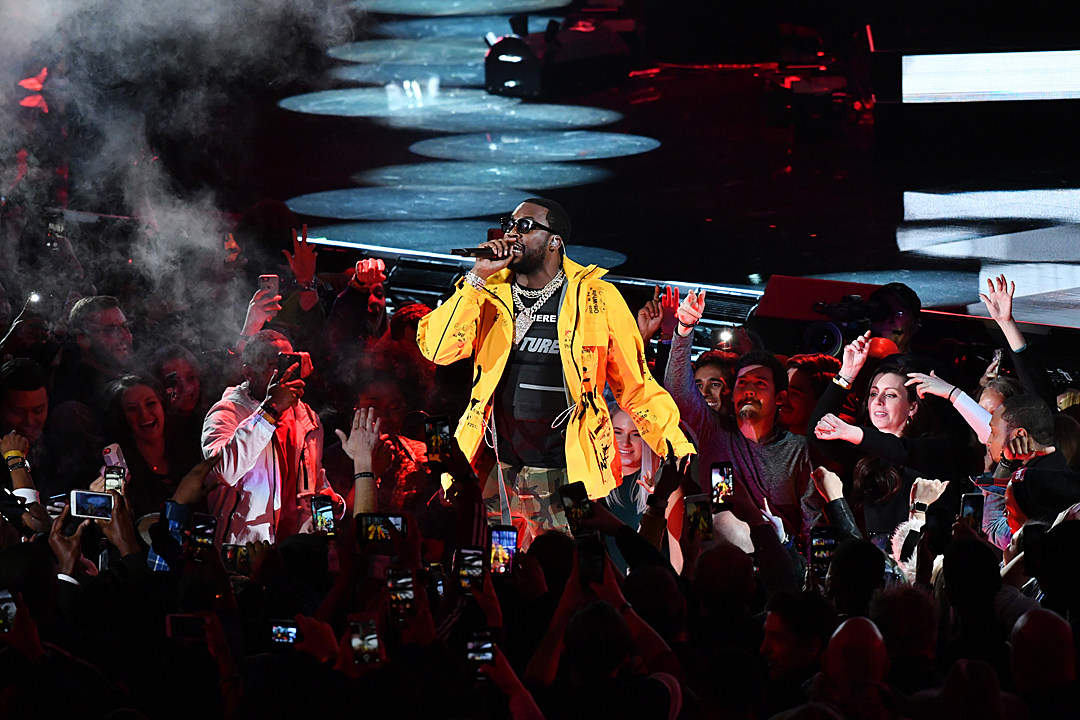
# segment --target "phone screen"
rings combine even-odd
[[[335,533],[335,521],[333,503],[329,497],[321,496],[311,496],[311,504],[313,527],[315,533],[324,534],[329,537],[333,537]]]
[[[107,493],[78,490],[72,490],[70,496],[71,515],[75,517],[112,520],[113,496]]]
[[[16,614],[16,606],[13,598],[8,590],[2,590],[0,593],[0,632],[9,632],[13,625]]]
[[[446,416],[430,417],[424,424],[425,440],[427,448],[427,458],[429,462],[447,462],[452,440],[450,429],[450,421]]]
[[[588,588],[591,583],[602,583],[604,575],[606,554],[605,547],[598,533],[594,532],[577,539],[579,577],[583,586]]]
[[[484,676],[479,671],[480,666],[494,663],[494,643],[489,630],[475,631],[470,637],[466,645],[466,657],[469,664],[473,667],[475,677],[481,680]]]
[[[400,622],[411,612],[414,600],[414,580],[411,570],[400,568],[388,568],[386,575],[386,583],[389,594],[391,617]]]
[[[967,493],[962,495],[961,506],[961,520],[966,523],[978,533],[982,530],[984,502],[984,496],[980,493]]]
[[[376,619],[366,619],[364,620],[350,622],[350,641],[354,662],[361,664],[372,664],[381,662],[384,658],[384,654],[381,645]]]
[[[734,473],[732,464],[729,462],[712,463],[711,470],[712,502],[714,506],[719,506],[731,500],[731,496],[734,488]]]
[[[214,543],[216,529],[217,517],[210,515],[198,513],[194,514],[193,527],[191,534],[192,542],[199,547],[211,547]]]
[[[357,541],[361,547],[374,543],[381,550],[388,551],[392,546],[392,538],[390,532],[391,527],[396,528],[399,533],[406,534],[406,524],[403,517],[399,515],[371,514],[364,513],[356,515],[357,526],[356,531]]]
[[[287,646],[294,645],[299,639],[299,631],[297,626],[293,621],[277,620],[271,622],[270,631],[270,639],[273,644],[279,646]]]
[[[482,583],[484,578],[484,552],[478,548],[460,548],[457,553],[459,578],[462,588],[467,590],[471,582]]]
[[[819,583],[823,584],[828,573],[836,543],[835,538],[829,527],[811,527],[810,556],[811,569]]]
[[[686,510],[687,526],[692,538],[707,540],[713,539],[712,510],[710,499],[708,495],[696,495],[685,498],[684,502]]]
[[[119,466],[113,466],[111,467],[106,467],[103,475],[105,491],[114,490],[122,493],[125,474],[124,468]]]
[[[591,518],[593,514],[593,508],[583,482],[579,481],[558,487],[558,492],[562,501],[565,514],[572,533],[577,531],[578,524],[583,519]]]
[[[222,544],[222,554],[223,564],[227,572],[232,574],[244,576],[250,575],[250,562],[246,545],[230,544]]]
[[[497,574],[512,573],[516,549],[518,532],[515,528],[507,526],[493,526],[491,530],[491,549],[490,564],[491,572]]]

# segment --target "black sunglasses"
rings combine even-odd
[[[555,234],[555,230],[529,217],[514,218],[512,217],[505,217],[500,220],[501,229],[506,233],[513,232],[516,226],[518,232],[523,235],[528,234],[538,227],[550,233]]]

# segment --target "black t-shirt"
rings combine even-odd
[[[552,424],[567,406],[557,332],[557,319],[561,292],[555,292],[533,315],[534,320],[521,342],[512,350],[495,395],[495,410],[499,457],[501,461],[517,467],[565,468],[564,440],[561,429],[553,429]]]

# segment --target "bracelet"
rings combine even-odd
[[[29,466],[25,460],[20,460],[13,464],[8,465],[9,472],[14,472],[20,470],[25,470],[29,473]]]
[[[313,277],[308,283],[300,283],[298,280],[296,283],[297,288],[302,291],[315,291],[318,287],[318,283],[317,279]]]
[[[852,382],[843,376],[838,372],[833,378],[832,382],[843,389],[850,390],[852,386]]]
[[[632,610],[633,608],[630,602],[624,601],[618,609],[619,614],[624,615],[628,610]]]
[[[25,454],[20,451],[16,450],[11,450],[4,453],[4,460],[9,461],[13,458],[25,459]]]
[[[486,284],[486,280],[480,277],[473,272],[470,271],[465,274],[464,278],[465,282],[478,290],[482,290]]]
[[[948,400],[951,404],[954,400],[953,399],[953,394],[960,390],[959,386],[954,386],[954,387],[950,392],[948,396]]]
[[[370,478],[374,479],[376,477],[374,473],[369,471],[354,473],[354,481],[364,478]]]
[[[699,321],[694,322],[689,324],[684,322],[680,319],[678,319],[678,324],[685,328],[692,329],[697,325]]]

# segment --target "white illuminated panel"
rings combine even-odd
[[[1080,99],[1080,50],[1056,51],[915,55],[902,57],[902,103],[928,103]]]

